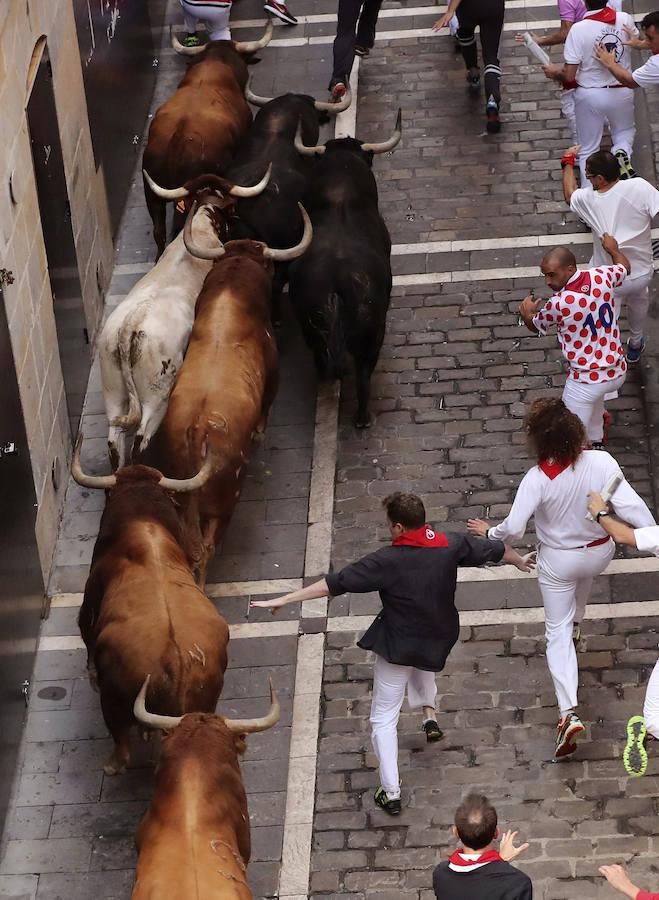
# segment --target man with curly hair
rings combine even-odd
[[[598,522],[587,517],[588,493],[597,492],[616,474],[622,479],[612,501],[619,516],[637,528],[654,525],[654,519],[645,503],[624,478],[617,461],[605,451],[585,450],[586,437],[581,420],[559,399],[542,398],[533,402],[526,419],[526,431],[530,449],[538,461],[522,479],[509,514],[503,522],[492,528],[484,520],[468,520],[468,529],[473,534],[509,543],[524,537],[529,519],[533,516],[538,543],[537,556],[537,573],[545,614],[546,656],[560,711],[554,756],[558,759],[575,753],[577,739],[586,730],[577,713],[578,668],[575,645],[580,639],[580,627],[595,577],[603,572],[614,555],[616,545]]]

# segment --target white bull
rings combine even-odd
[[[165,415],[169,397],[186,350],[194,318],[195,303],[213,262],[192,256],[185,247],[184,236],[181,232],[167,248],[154,268],[140,280],[107,319],[99,339],[101,374],[106,411],[110,425],[108,439],[110,459],[114,469],[127,463],[128,451],[123,433],[134,434],[133,455],[139,450],[145,450]],[[196,241],[211,250],[221,246],[215,226],[202,207],[196,214],[192,223]]]

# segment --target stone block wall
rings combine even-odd
[[[50,568],[67,480],[64,476],[70,462],[71,442],[50,285],[35,182],[26,114],[32,76],[41,53],[39,40],[45,37],[53,71],[53,83],[87,330],[92,342],[101,320],[104,292],[112,272],[113,248],[103,175],[95,169],[81,68],[71,0],[18,0],[0,4],[0,103],[3,139],[0,143],[0,266],[12,271],[15,281],[3,290],[32,463],[38,507],[36,530],[42,568],[46,579]],[[56,488],[50,475],[54,464],[60,472],[59,483]]]

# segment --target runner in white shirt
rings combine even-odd
[[[622,474],[615,459],[604,451],[584,450],[585,434],[581,420],[568,410],[561,400],[545,398],[533,402],[525,423],[530,447],[539,462],[522,479],[509,514],[500,525],[491,528],[482,520],[468,520],[470,533],[508,542],[519,541],[525,533],[529,519],[534,516],[538,542],[537,559],[538,580],[545,612],[546,655],[560,711],[555,750],[556,759],[575,752],[577,738],[585,729],[577,713],[578,666],[573,638],[580,639],[580,626],[595,577],[605,569],[615,552],[615,545],[596,522],[586,518],[588,491],[600,491],[613,475]],[[614,494],[616,509],[629,521],[638,526],[654,525],[654,519],[644,502],[624,479]]]
[[[629,339],[626,358],[629,364],[638,363],[645,347],[644,328],[649,306],[649,287],[654,274],[651,230],[652,218],[659,214],[659,191],[650,183],[639,177],[626,181],[620,180],[618,162],[609,151],[598,151],[586,159],[586,176],[590,183],[589,187],[577,189],[574,168],[574,154],[579,147],[571,147],[563,156],[563,188],[565,199],[577,216],[589,226],[593,234],[593,254],[588,266],[603,266],[609,262],[600,238],[605,233],[612,233],[631,264],[631,274],[616,290],[617,300],[626,302],[631,335]]]
[[[630,264],[611,235],[603,234],[602,245],[615,264],[578,272],[574,255],[568,248],[559,247],[549,251],[542,260],[541,268],[546,284],[556,292],[540,310],[541,301],[531,296],[524,299],[519,308],[520,317],[530,331],[543,335],[556,326],[559,341],[569,369],[562,398],[566,406],[582,420],[591,444],[600,448],[603,440],[605,400],[616,396],[625,379],[627,368],[620,340],[618,321],[618,306],[613,294],[630,270]]]
[[[604,47],[595,47],[595,53],[600,63],[607,68],[621,84],[629,88],[635,89],[639,87],[659,87],[659,10],[646,15],[641,23],[641,27],[645,33],[645,40],[639,40],[632,37],[626,44],[637,49],[649,49],[653,54],[643,65],[632,72],[620,65],[614,51],[609,52]]]
[[[609,124],[614,154],[619,160],[622,177],[633,177],[634,173],[630,163],[635,132],[633,91],[619,84],[615,78],[595,57],[595,47],[600,46],[615,52],[617,61],[628,67],[631,59],[629,48],[625,44],[629,32],[637,37],[638,31],[630,15],[607,7],[604,0],[585,0],[588,11],[583,19],[573,25],[568,34],[564,50],[565,66],[548,65],[543,68],[547,76],[567,85],[576,82],[575,105],[578,141],[581,146],[580,165],[583,185],[585,181],[585,159],[599,149],[605,124]]]
[[[645,739],[648,732],[659,741],[659,661],[656,662],[647,687],[643,713],[643,717],[635,716],[630,718],[627,728],[628,739],[623,756],[624,764],[628,774],[638,776],[645,774],[648,762]],[[631,546],[659,557],[659,525],[633,528],[611,516],[611,511],[598,492],[591,492],[588,508],[590,513],[613,539],[617,543]],[[628,519],[617,506],[617,491],[613,499],[615,503],[615,512],[623,518]]]

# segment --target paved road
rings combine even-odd
[[[559,393],[565,373],[553,338],[526,337],[516,325],[515,306],[530,286],[542,287],[535,268],[547,240],[574,240],[580,259],[587,259],[588,235],[562,205],[558,156],[568,141],[555,96],[513,40],[517,22],[554,21],[553,6],[510,0],[502,52],[505,73],[502,133],[485,136],[481,106],[464,95],[463,70],[448,38],[428,35],[437,7],[385,4],[377,48],[360,68],[356,132],[367,141],[387,136],[399,104],[404,110],[404,139],[397,151],[375,160],[383,212],[392,232],[396,280],[385,345],[373,383],[375,425],[361,434],[351,426],[353,386],[346,382],[338,411],[332,390],[315,391],[308,355],[290,319],[281,328],[282,385],[264,444],[254,455],[243,497],[211,574],[210,594],[232,626],[230,668],[219,709],[234,717],[261,713],[267,702],[267,676],[272,676],[282,697],[283,719],[275,731],[251,738],[243,766],[254,844],[249,877],[256,897],[430,898],[431,868],[450,848],[450,815],[465,787],[484,787],[498,803],[503,825],[519,827],[532,844],[521,865],[532,876],[540,898],[613,897],[594,874],[602,860],[633,859],[634,876],[650,885],[659,844],[656,799],[659,764],[653,758],[647,778],[636,782],[623,777],[620,736],[627,716],[638,711],[658,640],[658,592],[647,560],[621,559],[597,585],[585,652],[580,657],[582,695],[589,739],[575,760],[560,766],[550,761],[555,703],[545,666],[536,581],[506,573],[460,582],[458,598],[468,623],[438,687],[444,743],[426,748],[413,715],[401,718],[403,797],[409,807],[396,822],[373,808],[374,771],[368,736],[370,659],[355,646],[358,625],[379,609],[376,596],[348,596],[297,611],[288,607],[274,622],[267,613],[247,614],[249,598],[280,592],[345,561],[385,540],[379,501],[393,489],[416,489],[427,499],[431,520],[445,528],[462,528],[468,515],[503,516],[528,463],[520,427],[525,404],[535,397]],[[23,768],[0,875],[0,896],[105,900],[130,897],[134,863],[133,836],[153,784],[149,749],[140,748],[132,769],[120,779],[103,776],[100,763],[110,748],[95,697],[88,688],[75,620],[102,508],[102,496],[70,486],[52,582],[53,608],[44,625],[29,711]],[[333,0],[296,0],[295,12],[313,18],[294,29],[281,28],[253,72],[253,90],[267,95],[298,87],[323,96],[331,48]],[[613,407],[612,449],[637,487],[654,506],[646,393],[652,386],[653,369],[634,372]],[[118,302],[150,265],[154,252],[139,180],[135,183],[120,235],[109,305]],[[104,471],[106,429],[97,367],[91,377],[84,417],[86,466]],[[170,94],[182,71],[181,61],[164,47],[153,109]],[[252,21],[262,15],[257,0],[239,0],[233,18]],[[638,118],[659,125],[659,102],[651,98],[650,118],[641,106]],[[179,21],[178,3],[169,0],[167,21]],[[259,32],[247,27],[235,32],[240,39]]]

